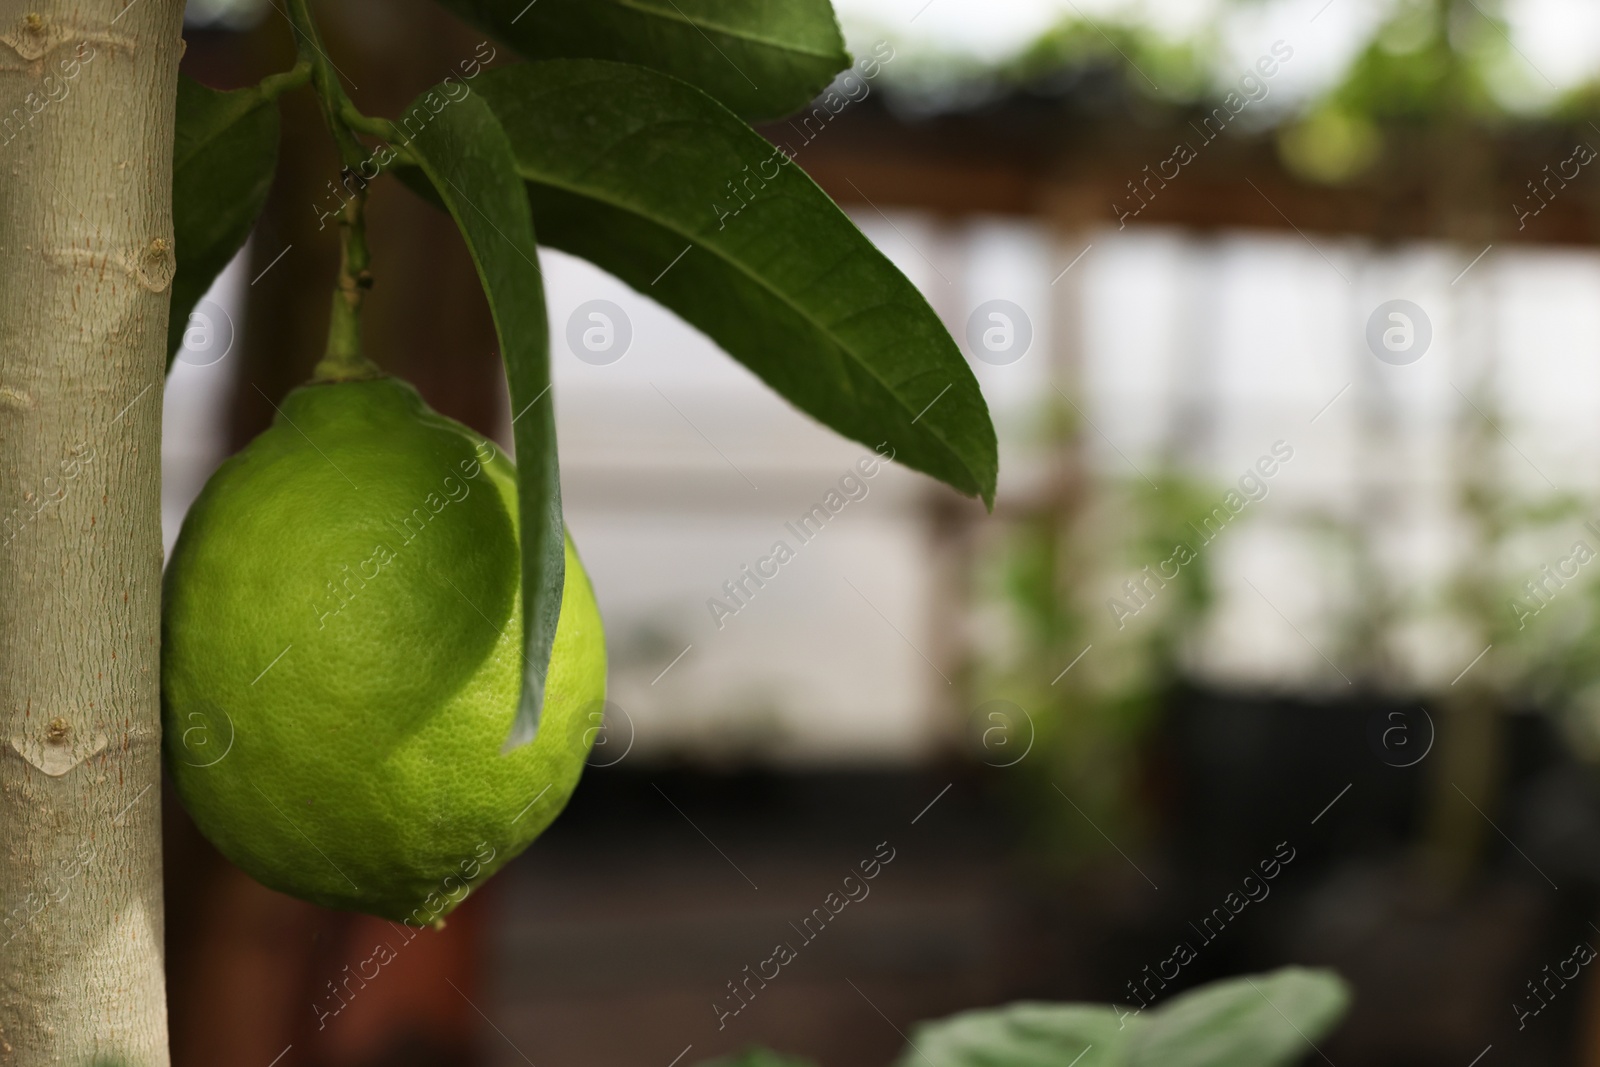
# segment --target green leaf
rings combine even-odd
[[[1123,1067],[1131,1029],[1113,1008],[1087,1005],[1023,1003],[993,1009],[972,1011],[913,1027],[909,1043],[894,1067],[1107,1067]]]
[[[550,377],[546,312],[532,217],[507,136],[484,101],[466,95],[438,112],[410,141],[409,148],[462,233],[488,299],[501,348],[511,399],[516,450],[526,671],[518,713],[506,745],[508,749],[532,740],[538,728],[546,674],[561,604],[564,573],[564,541]]]
[[[221,271],[243,245],[263,207],[276,169],[279,138],[279,112],[276,104],[257,87],[218,92],[180,74],[178,81],[173,177],[173,215],[176,262],[169,313],[168,367],[182,342],[190,313]]]
[[[1135,1034],[1130,1050],[1129,1067],[1277,1067],[1298,1062],[1335,1026],[1348,1008],[1350,997],[1345,984],[1334,972],[1288,968],[1264,975],[1248,976],[1216,983],[1182,994],[1155,1011]]]
[[[1129,1007],[1025,1003],[969,1012],[913,1027],[909,1043],[894,1067],[1286,1067],[1303,1059],[1334,1027],[1349,1005],[1346,985],[1333,972],[1287,968],[1275,972],[1214,983],[1176,997],[1159,1007],[1142,1011]]]
[[[543,242],[592,261],[695,325],[797,407],[844,434],[992,504],[997,465],[995,435],[977,382],[959,350],[923,296],[788,157],[694,87],[644,67],[590,60],[562,60],[486,71],[473,83],[511,137]]]
[[[750,121],[775,118],[795,112],[810,102],[850,60],[829,0],[486,0],[439,0],[444,6],[530,59],[586,58],[622,61],[655,68],[693,83]]]

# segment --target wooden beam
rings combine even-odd
[[[1019,107],[916,121],[904,120],[870,100],[844,112],[805,143],[788,124],[765,128],[770,139],[796,147],[796,161],[839,203],[919,209],[950,217],[1001,215],[1049,218],[1064,225],[1169,225],[1200,229],[1265,229],[1325,235],[1366,235],[1380,240],[1460,238],[1464,230],[1501,243],[1591,245],[1600,241],[1600,172],[1600,160],[1586,166],[1569,182],[1552,175],[1584,137],[1561,127],[1526,127],[1504,134],[1465,130],[1455,141],[1437,129],[1390,132],[1390,149],[1378,170],[1343,187],[1324,186],[1302,179],[1283,167],[1272,134],[1223,134],[1209,141],[1189,122],[1136,128],[1125,122],[1098,124],[1067,117],[1053,121],[1036,108]],[[1195,157],[1182,167],[1172,161],[1179,144],[1190,147]],[[1536,199],[1528,184],[1540,178],[1545,199]],[[1462,187],[1477,191],[1465,202]]]

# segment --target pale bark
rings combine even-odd
[[[0,0],[0,1065],[167,1064],[160,847],[159,597],[161,558],[159,471],[164,342],[173,257],[170,209],[174,92],[182,26],[179,0]]]

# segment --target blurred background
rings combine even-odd
[[[1021,998],[1149,1003],[1211,978],[1293,962],[1336,967],[1355,985],[1346,1025],[1308,1061],[1373,1065],[1600,1064],[1600,978],[1571,961],[1600,939],[1600,254],[1600,6],[1558,0],[835,0],[858,65],[835,86],[847,103],[766,128],[928,296],[973,364],[1001,437],[1001,484],[994,512],[892,465],[862,481],[819,533],[801,545],[788,529],[872,451],[820,429],[671,314],[584,262],[545,252],[566,515],[606,617],[612,662],[605,730],[566,815],[434,935],[314,908],[263,889],[219,858],[168,796],[170,985],[178,1064],[684,1066],[759,1042],[836,1067],[886,1065],[916,1020]],[[164,506],[168,545],[209,472],[258,432],[320,354],[336,246],[318,223],[340,174],[309,97],[289,96],[281,167],[263,223],[202,306],[210,324],[167,383]],[[369,352],[442,411],[508,443],[509,414],[487,311],[450,221],[391,181],[373,187]],[[342,0],[319,13],[352,99],[368,114],[393,114],[482,40],[424,0]],[[238,86],[292,63],[288,25],[272,0],[190,0],[185,71],[215,87]],[[800,930],[854,866],[880,860],[868,897]],[[760,587],[729,588],[781,539],[796,555]],[[749,975],[784,940],[799,956],[766,984]],[[369,980],[370,960],[381,943],[396,957]]]

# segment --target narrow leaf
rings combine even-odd
[[[1348,1008],[1349,992],[1343,981],[1331,972],[1287,967],[1279,971],[1210,984],[1176,997],[1161,1006],[1134,1035],[1127,1067],[1279,1067],[1300,1062],[1332,1030]]]
[[[1117,1009],[1093,1005],[1018,1003],[1000,1008],[972,1011],[913,1027],[909,1043],[894,1067],[1067,1067],[1124,1067],[1126,1047],[1132,1030],[1133,1015],[1119,1020]]]
[[[173,176],[173,215],[176,263],[169,314],[168,367],[182,343],[192,310],[246,240],[266,200],[276,167],[279,138],[279,110],[257,87],[218,92],[180,74],[178,83]]]
[[[509,134],[544,243],[591,260],[699,328],[783,396],[827,426],[992,504],[997,464],[994,431],[977,382],[953,340],[923,296],[790,158],[690,84],[642,67],[591,60],[562,60],[489,70],[474,83]],[[804,144],[802,127],[795,126],[791,153]]]
[[[829,0],[481,0],[440,0],[443,5],[529,59],[584,58],[617,60],[652,67],[691,82],[749,120],[773,119],[792,113],[809,103],[850,61]]]
[[[464,237],[489,302],[501,348],[512,402],[520,523],[525,670],[519,710],[507,743],[508,749],[532,740],[537,732],[548,666],[561,604],[564,572],[564,539],[550,382],[546,312],[532,218],[507,135],[483,101],[467,95],[434,115],[408,146]]]

